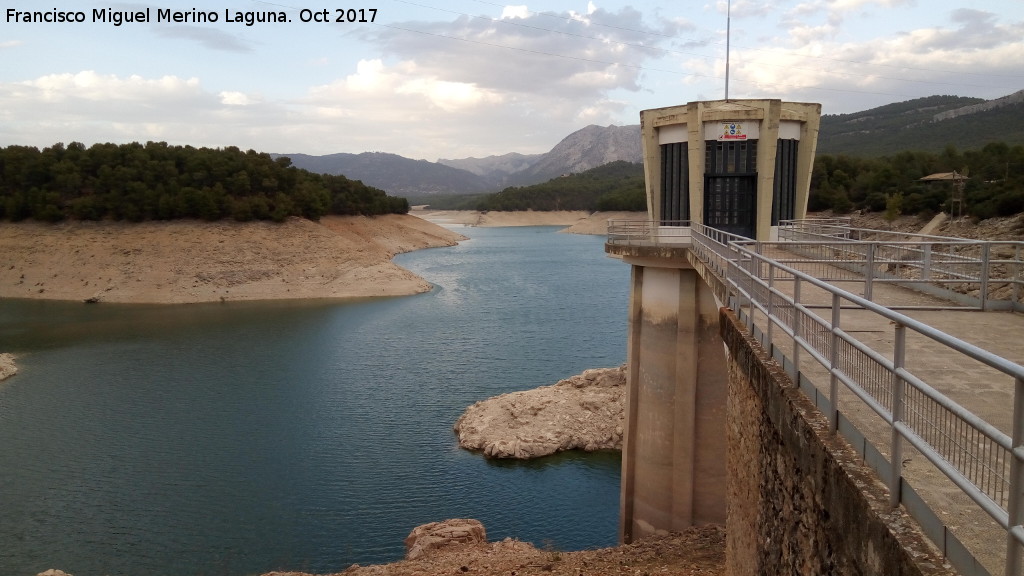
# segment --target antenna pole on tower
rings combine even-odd
[[[728,0],[727,5],[727,33],[726,54],[725,77],[725,100],[729,101],[729,84],[730,62],[730,50],[731,28],[731,0]]]

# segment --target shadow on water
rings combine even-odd
[[[479,454],[476,455],[483,459],[488,466],[498,469],[509,470],[518,469],[539,472],[564,466],[573,466],[605,472],[618,472],[621,468],[621,453],[617,451],[608,451],[586,452],[573,450],[565,451],[543,457],[526,460],[489,458]]]

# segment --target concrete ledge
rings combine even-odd
[[[955,574],[904,510],[889,508],[887,488],[842,438],[830,432],[827,420],[753,338],[731,310],[720,309],[720,332],[729,352],[728,477],[727,564],[732,576],[752,574],[820,574],[951,575]]]

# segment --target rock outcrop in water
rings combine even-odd
[[[6,353],[0,353],[0,381],[17,374],[17,367],[14,361],[13,355]]]
[[[625,365],[617,368],[592,369],[549,386],[501,395],[476,403],[467,409],[454,426],[461,447],[482,452],[489,457],[498,458],[528,459],[549,455],[560,451],[578,449],[589,451],[604,450],[621,450],[623,433],[625,394]]]
[[[415,527],[405,540],[406,552],[405,559],[410,560],[417,559],[431,551],[453,544],[474,544],[487,542],[486,532],[484,527],[480,521],[473,519],[451,519],[440,522],[435,522]]]

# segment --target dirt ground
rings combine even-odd
[[[607,220],[612,219],[625,219],[644,220],[648,215],[644,212],[597,212],[591,213],[584,211],[552,211],[548,212],[528,211],[494,212],[433,210],[429,209],[415,209],[409,214],[443,225],[452,224],[479,227],[551,226],[563,226],[567,227],[564,231],[570,233],[594,235],[605,235],[607,230]]]
[[[725,533],[722,527],[708,526],[660,537],[650,537],[634,544],[595,550],[568,552],[536,548],[530,544],[509,539],[485,544],[452,545],[415,560],[372,566],[353,566],[340,573],[346,576],[420,576],[464,574],[519,576],[540,575],[581,576],[602,575],[667,576],[725,576]],[[263,576],[308,576],[302,573],[273,572]]]
[[[947,219],[929,233],[933,235],[995,241],[1024,241],[1024,213],[1016,216],[991,218],[977,223],[966,217],[953,220]],[[853,227],[877,230],[891,230],[899,232],[920,233],[930,221],[914,216],[899,216],[891,222],[886,220],[882,211],[850,214]],[[809,217],[828,217],[828,213],[809,214]]]
[[[410,215],[390,215],[374,217],[330,216],[315,222],[294,217],[283,223],[222,221],[218,222],[180,221],[131,223],[70,221],[56,224],[34,222],[0,223],[0,297],[135,303],[170,303],[307,298],[343,298],[406,295],[430,290],[430,283],[390,262],[395,254],[422,248],[453,245],[464,237],[452,231]]]

